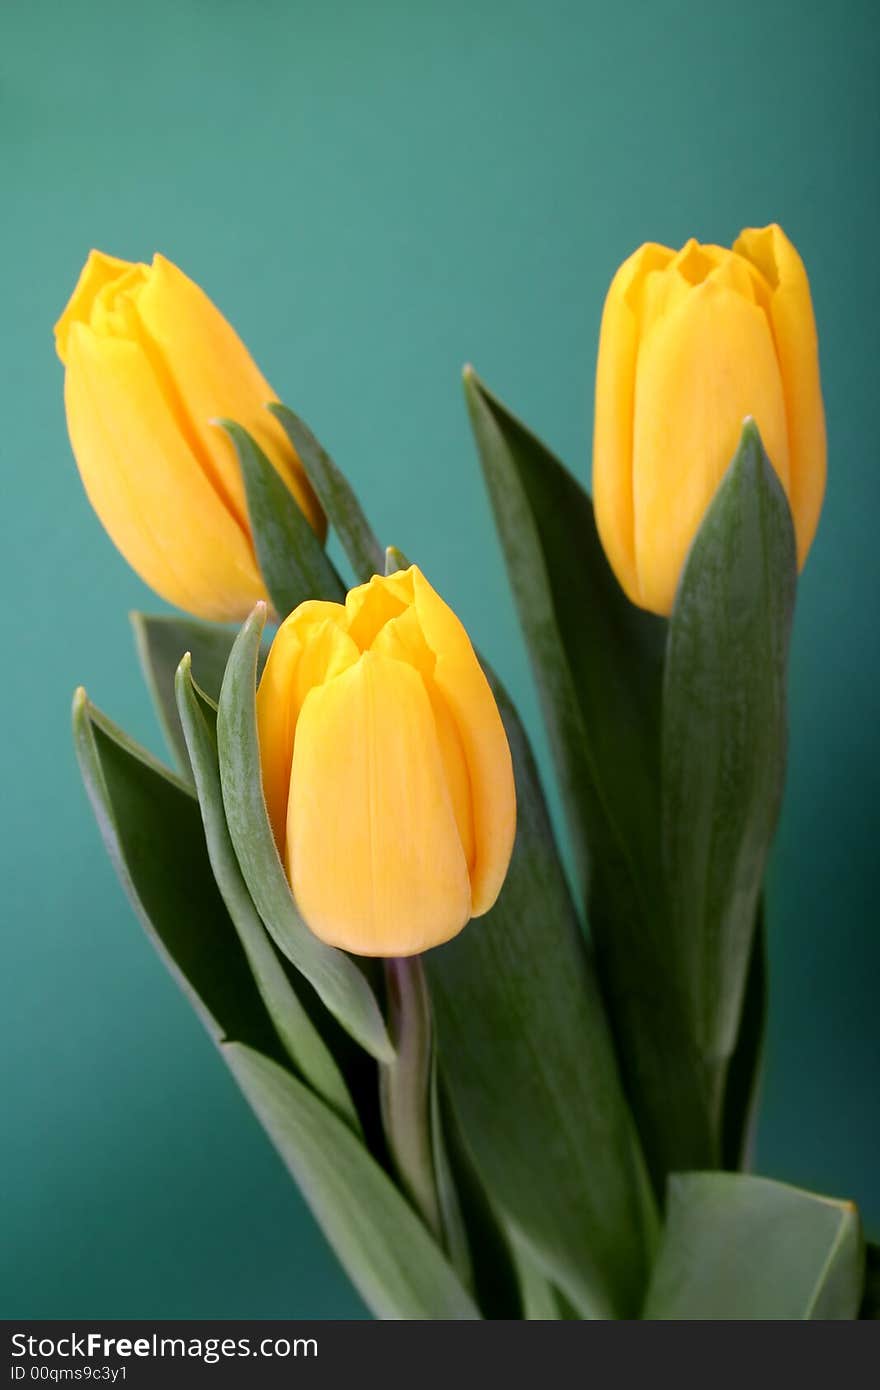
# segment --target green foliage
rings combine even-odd
[[[249,433],[233,421],[223,421],[224,426],[236,449],[244,478],[249,518],[260,570],[277,614],[282,619],[307,598],[343,601],[345,588],[308,520],[277,471]]]
[[[643,1316],[655,1319],[788,1319],[847,1320],[857,1317],[864,1280],[864,1247],[855,1207],[762,1178],[718,1172],[677,1175],[671,1179],[666,1225]]]

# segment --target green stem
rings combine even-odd
[[[434,1235],[442,1242],[443,1228],[437,1193],[431,1135],[431,1073],[433,1044],[430,1000],[420,956],[386,959],[385,970],[388,1001],[388,1025],[395,1052],[394,1061],[380,1066],[380,1091],[383,1122],[394,1166],[402,1189]]]

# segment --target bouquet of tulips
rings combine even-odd
[[[402,1319],[857,1318],[877,1311],[877,1264],[853,1206],[747,1172],[766,1007],[763,879],[780,803],[785,767],[787,657],[797,584],[822,509],[826,448],[815,323],[804,264],[779,227],[744,231],[733,247],[645,245],[621,266],[606,297],[597,364],[593,496],[468,368],[465,398],[543,708],[566,814],[574,883],[566,875],[534,758],[514,703],[441,596],[443,585],[374,531],[348,481],[299,416],[280,402],[225,319],[193,281],[158,254],[150,267],[92,252],[56,331],[72,447],[89,498],[110,536],[144,581],[182,613],[133,616],[137,649],[175,767],[158,762],[77,691],[73,731],[83,778],[111,859],[143,925],[206,1027],[355,1285],[376,1316]],[[342,573],[324,547],[331,526],[346,560]]]

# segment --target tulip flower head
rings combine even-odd
[[[496,703],[463,626],[415,566],[352,589],[345,604],[306,601],[279,627],[256,696],[264,791],[270,820],[298,908],[312,931],[325,942],[366,956],[407,956],[445,942],[495,903],[510,861],[515,829],[515,794],[510,751]]]
[[[264,407],[277,398],[230,325],[199,287],[163,256],[155,255],[152,265],[132,264],[92,250],[70,301],[55,328],[57,353],[65,367],[65,404],[72,447],[89,500],[116,546],[142,578],[163,598],[200,617],[217,620],[242,619],[266,592],[255,557],[241,473],[231,441],[213,421],[220,417],[235,419],[254,436],[323,540],[326,522],[300,462],[282,427]]]
[[[803,566],[817,527],[825,486],[826,440],[815,325],[808,278],[798,253],[778,226],[743,231],[731,250],[690,240],[680,252],[646,243],[620,267],[609,290],[602,319],[596,382],[593,482],[597,526],[610,563],[631,601],[658,614],[671,613],[679,577],[691,542],[737,447],[745,417],[755,418],[768,455],[787,494],[795,526],[799,565]]]

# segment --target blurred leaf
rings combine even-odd
[[[272,404],[268,407],[285,429],[328,518],[359,581],[366,582],[375,574],[384,574],[385,555],[383,548],[372,530],[353,490],[345,477],[318,442],[306,424],[289,408],[280,404]]]
[[[670,1181],[666,1225],[643,1316],[654,1319],[709,1320],[795,1319],[848,1320],[857,1317],[864,1277],[864,1253],[858,1213],[852,1204],[821,1197],[784,1184],[749,1175],[721,1173],[676,1174]]]
[[[522,1292],[523,1309],[522,1314],[523,1319],[545,1321],[563,1319],[563,1314],[556,1290],[537,1264],[526,1246],[521,1244],[516,1247],[516,1259]]]
[[[292,986],[257,913],[241,874],[224,816],[218,761],[215,711],[194,686],[188,656],[180,664],[176,680],[178,705],[200,802],[208,852],[214,876],[246,954],[261,998],[290,1057],[304,1079],[355,1131],[359,1131],[359,1121],[349,1092],[333,1057]]]
[[[380,1167],[343,1122],[295,1078],[252,1048],[231,1044],[225,1050],[231,1068],[355,1286],[377,1317],[389,1319],[479,1319],[480,1313],[430,1234]]]
[[[662,762],[664,855],[668,888],[670,960],[684,986],[693,1035],[705,1067],[713,1105],[720,1105],[726,1064],[735,1047],[766,859],[778,816],[785,766],[787,657],[796,586],[796,555],[793,526],[785,494],[764,452],[755,424],[747,421],[737,453],[708,510],[687,557],[670,622],[663,694]]]
[[[388,546],[385,551],[385,559],[384,574],[387,576],[410,567],[410,563],[405,554],[397,546]]]
[[[345,587],[304,513],[274,467],[249,433],[235,422],[224,420],[223,425],[236,448],[245,485],[249,518],[260,570],[277,614],[281,620],[306,599],[345,600]]]
[[[550,451],[469,371],[465,377],[465,395],[522,625],[529,649],[565,803],[601,981],[627,1088],[657,1192],[662,1195],[671,1169],[715,1165],[717,1150],[701,1064],[691,1040],[682,994],[668,961],[659,821],[660,699],[665,622],[630,605],[610,569],[599,540],[590,497]]]
[[[655,1239],[655,1214],[635,1131],[624,1097],[593,969],[559,860],[532,755],[512,705],[496,682],[493,688],[508,732],[517,779],[518,822],[513,861],[497,905],[452,941],[425,955],[437,1026],[439,1060],[456,1117],[486,1190],[535,1254],[550,1278],[562,1287],[581,1312],[597,1316],[634,1315],[641,1303]]]
[[[185,651],[192,654],[194,674],[202,690],[214,701],[218,699],[226,664],[236,635],[235,630],[217,624],[175,615],[151,615],[133,611],[130,616],[141,666],[170,750],[187,779],[191,776],[186,744],[175,700],[175,673]]]
[[[734,1170],[748,1167],[754,1134],[766,1027],[767,1002],[766,925],[763,904],[759,903],[758,918],[754,935],[736,1046],[727,1069],[724,1099],[722,1138],[722,1166]]]
[[[74,698],[73,719],[74,742],[81,772],[106,847],[121,882],[145,930],[216,1043],[232,1038],[246,1042],[280,1058],[284,1056],[255,986],[248,963],[217,888],[208,859],[198,804],[189,789],[94,707],[81,689]]]
[[[444,1246],[463,1283],[473,1291],[485,1319],[518,1320],[523,1316],[518,1273],[511,1243],[468,1151],[437,1066],[436,1052],[432,1072],[432,1136],[434,1147],[434,1163],[444,1231]]]
[[[393,1053],[381,1012],[366,977],[346,954],[321,942],[300,918],[284,872],[268,819],[263,793],[255,710],[256,665],[265,618],[265,604],[258,604],[236,639],[223,682],[219,706],[217,730],[220,771],[226,820],[238,862],[256,909],[277,946],[311,984],[326,1007],[339,1023],[378,1060],[391,1060]]]
[[[581,879],[586,885],[591,875],[591,846],[600,815],[604,821],[601,840],[614,837],[621,857],[630,862],[638,851],[650,866],[656,859],[657,787],[660,685],[665,624],[628,603],[609,567],[599,541],[589,496],[557,459],[493,396],[471,370],[464,379],[465,394],[523,628],[527,639],[568,812]],[[635,883],[631,892],[648,899],[650,887]],[[638,881],[637,863],[628,862],[628,876]],[[649,902],[644,915],[654,914]]]

